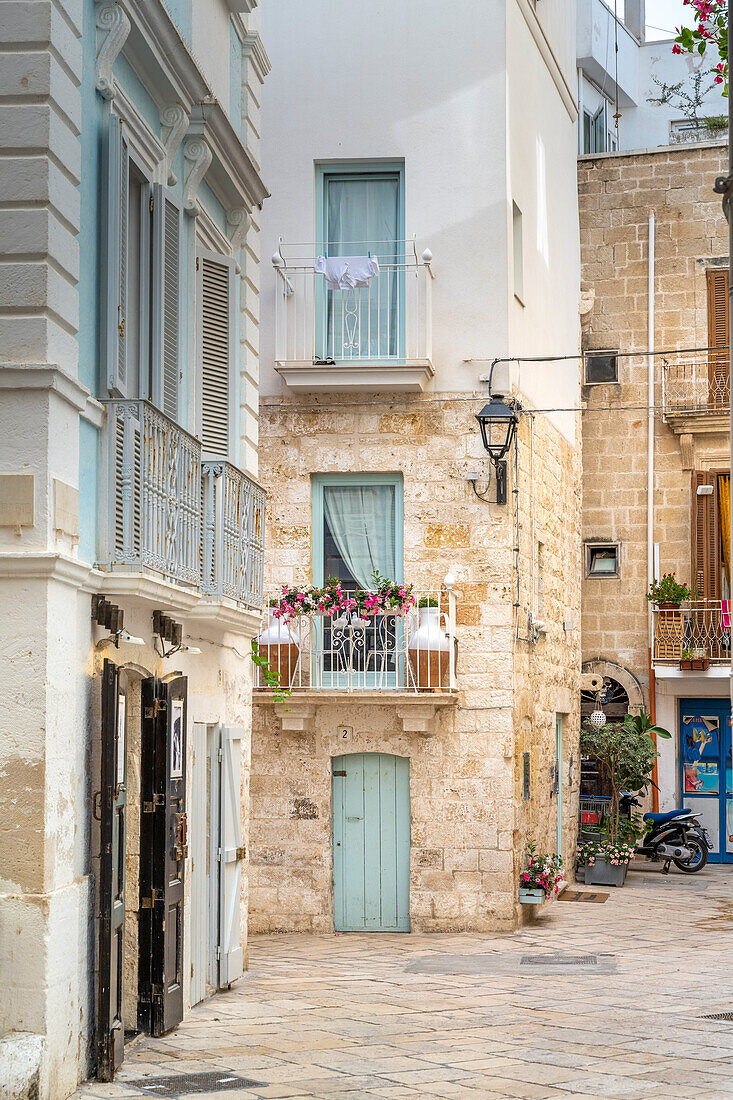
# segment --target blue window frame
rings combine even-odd
[[[381,274],[372,280],[371,286],[346,290],[328,290],[319,278],[316,288],[316,356],[320,359],[332,359],[337,362],[398,360],[404,358],[405,304],[404,239],[405,235],[404,164],[400,162],[368,162],[341,164],[324,163],[316,166],[316,232],[318,253],[328,256],[367,255],[377,258]]]
[[[374,569],[397,584],[403,581],[403,483],[401,474],[354,474],[313,475],[313,578],[316,585],[322,585],[332,576],[338,578],[346,591],[370,587]],[[311,670],[311,677],[323,686],[342,687],[348,682],[353,686],[395,688],[404,682],[404,661],[401,655],[401,623],[395,616],[377,616],[365,622],[355,614],[338,620],[327,618],[317,623],[316,667]]]

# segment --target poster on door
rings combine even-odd
[[[720,754],[720,721],[719,716],[682,715],[682,744],[684,793],[720,794],[719,760]]]
[[[183,777],[183,710],[184,704],[182,699],[173,699],[172,704],[171,731],[171,751],[170,778],[175,780]]]

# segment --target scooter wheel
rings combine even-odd
[[[687,846],[691,851],[692,855],[686,860],[674,858],[673,862],[682,872],[690,874],[698,872],[706,865],[708,858],[708,853],[706,845],[697,838],[689,838],[687,842]]]

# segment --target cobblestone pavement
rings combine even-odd
[[[400,1097],[451,1098],[530,1097],[716,1098],[733,1096],[733,1022],[705,1020],[703,1014],[733,1010],[733,868],[711,867],[692,878],[647,866],[631,870],[624,889],[612,890],[605,904],[555,902],[546,906],[534,922],[516,935],[419,935],[263,936],[250,941],[250,972],[230,990],[195,1008],[173,1035],[157,1040],[139,1038],[129,1047],[124,1065],[112,1086],[89,1082],[76,1096],[130,1098],[163,1093],[132,1086],[142,1078],[215,1070],[261,1083],[243,1091],[215,1093],[217,1097],[329,1098]],[[535,956],[555,956],[555,966],[538,966]],[[596,964],[561,961],[596,954]]]

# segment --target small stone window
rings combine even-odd
[[[619,573],[619,548],[617,544],[595,544],[586,546],[586,575],[590,577],[617,577]]]
[[[603,351],[601,352],[585,353],[585,380],[586,384],[618,383],[618,353],[614,351]]]

